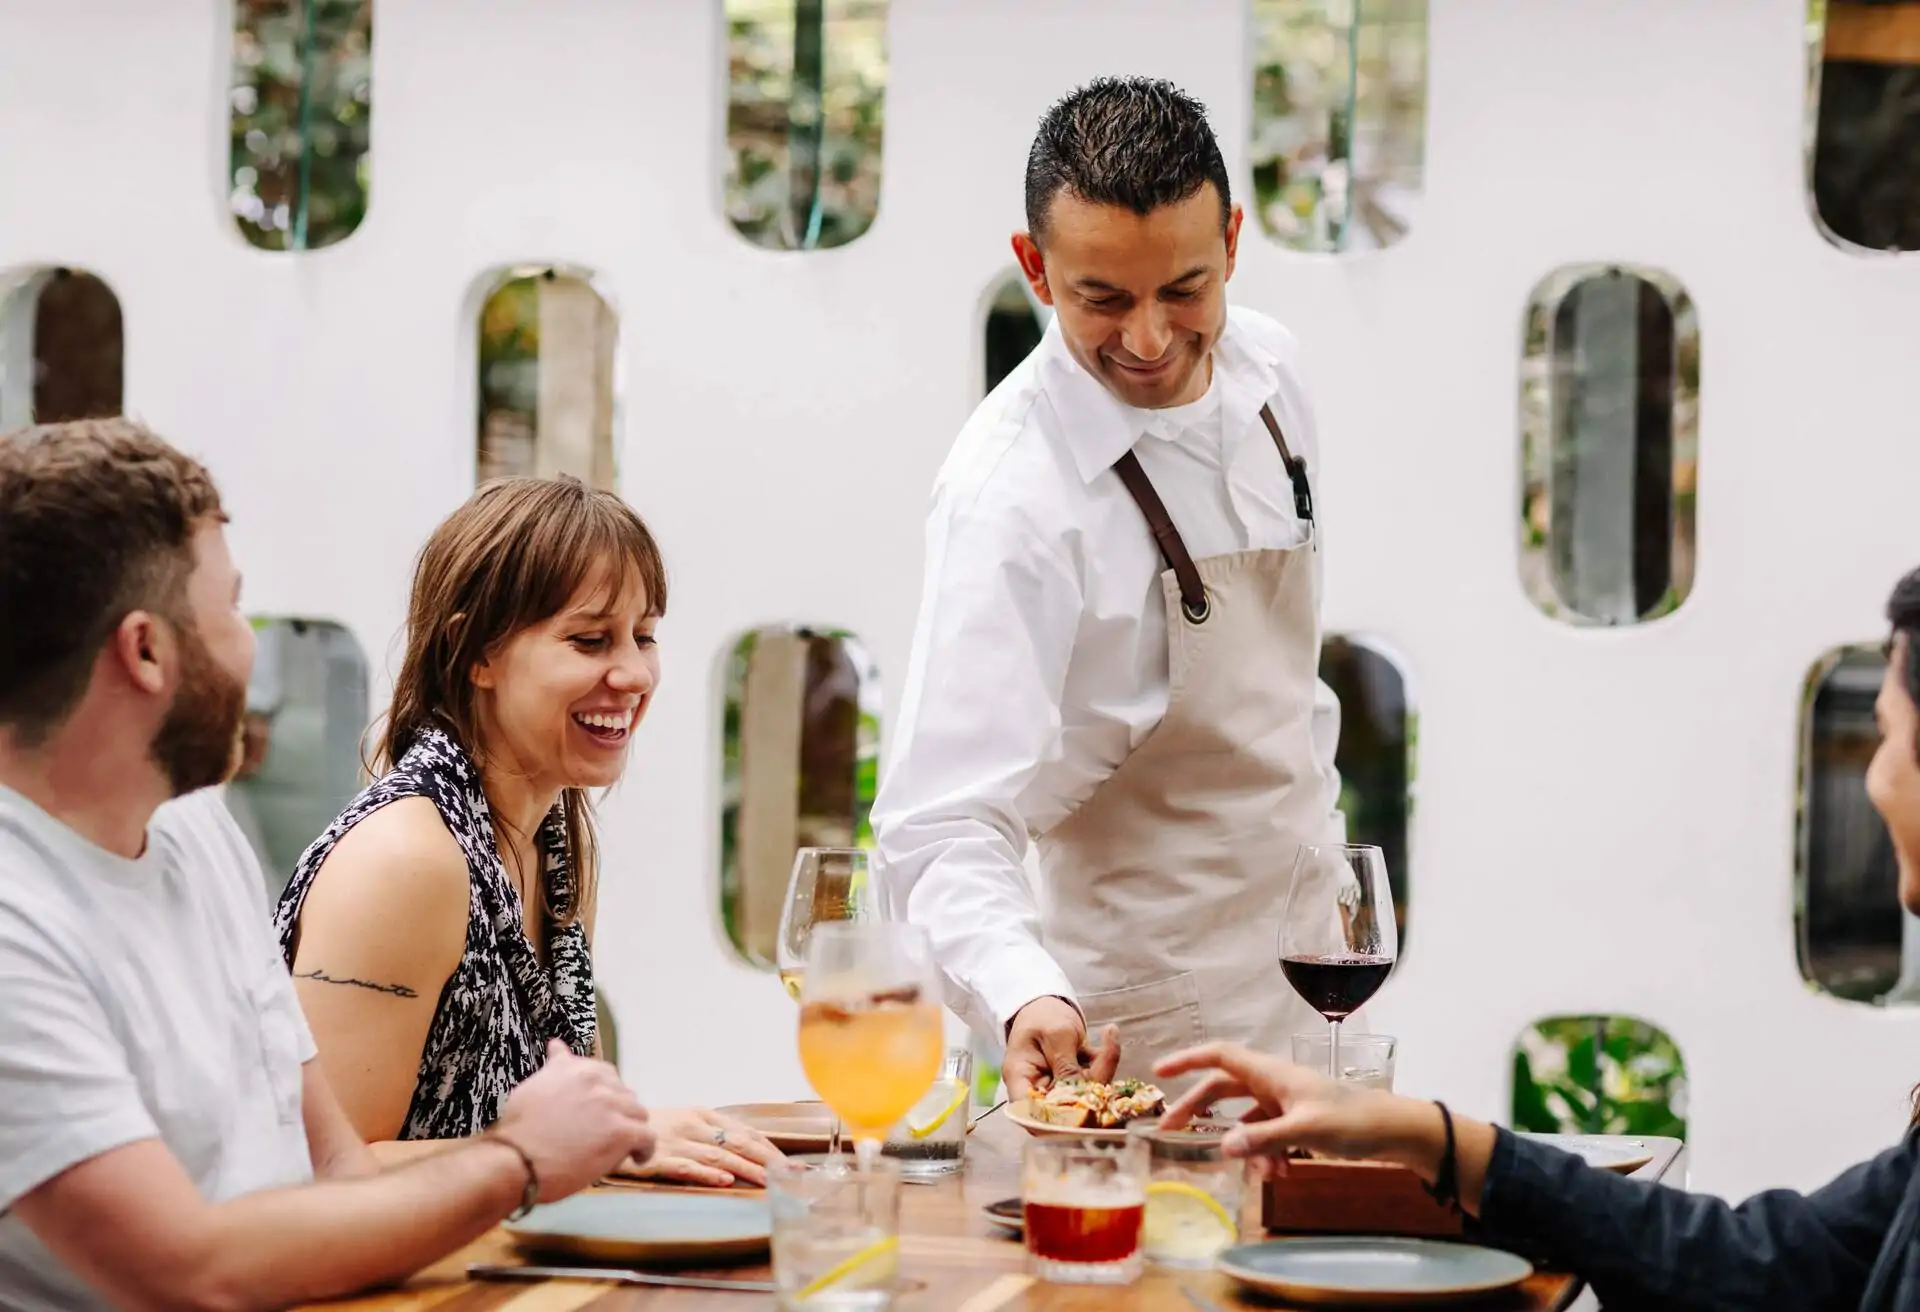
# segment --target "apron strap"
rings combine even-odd
[[[1203,623],[1210,612],[1210,604],[1199,572],[1171,517],[1132,450],[1127,450],[1113,467],[1141,511],[1166,563],[1175,573],[1181,596],[1183,613],[1192,624]]]
[[[1313,520],[1312,496],[1304,459],[1293,456],[1277,421],[1268,405],[1262,405],[1260,416],[1277,446],[1292,487],[1296,514],[1304,523],[1311,524]]]
[[[1180,534],[1131,448],[1112,466],[1144,516],[1166,564],[1175,572],[1186,618],[1194,624],[1204,623],[1210,612],[1210,603],[1201,576]],[[1294,456],[1269,405],[1263,404],[1260,416],[1278,448],[1293,491],[1296,515],[1307,525],[1313,522],[1312,496],[1305,460]]]

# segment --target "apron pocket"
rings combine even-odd
[[[1161,980],[1112,990],[1080,995],[1078,1000],[1087,1022],[1090,1046],[1098,1044],[1101,1031],[1110,1024],[1118,1026],[1121,1045],[1120,1076],[1151,1080],[1153,1062],[1174,1052],[1206,1041],[1197,980],[1192,972],[1184,972]]]

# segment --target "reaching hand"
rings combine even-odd
[[[653,1151],[655,1136],[646,1111],[609,1063],[574,1055],[561,1041],[553,1040],[542,1068],[512,1091],[494,1129],[529,1156],[540,1181],[540,1200],[548,1203],[592,1184],[623,1160],[645,1160]]]
[[[1002,1075],[1009,1099],[1020,1099],[1043,1092],[1055,1081],[1081,1075],[1103,1082],[1112,1080],[1121,1056],[1118,1028],[1107,1026],[1099,1050],[1090,1053],[1086,1047],[1087,1034],[1084,1019],[1076,1008],[1059,997],[1043,997],[1026,1004],[1015,1016],[1009,1031]]]
[[[656,1109],[650,1117],[659,1139],[651,1160],[637,1161],[622,1169],[619,1174],[725,1188],[740,1180],[758,1187],[766,1185],[765,1165],[784,1156],[766,1137],[742,1122],[709,1109],[695,1108]]]
[[[1232,1044],[1212,1044],[1174,1054],[1156,1064],[1156,1074],[1169,1077],[1204,1070],[1207,1075],[1173,1102],[1162,1121],[1163,1128],[1181,1128],[1199,1111],[1224,1098],[1252,1097],[1257,1105],[1242,1118],[1243,1124],[1227,1135],[1222,1146],[1230,1156],[1281,1156],[1289,1148],[1304,1148],[1346,1158],[1370,1158],[1383,1151],[1402,1129],[1404,1101],[1382,1091],[1333,1082],[1323,1074]]]

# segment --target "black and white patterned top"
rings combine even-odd
[[[458,1138],[480,1133],[501,1115],[508,1093],[542,1066],[548,1040],[556,1037],[583,1056],[595,1046],[597,1020],[591,961],[580,919],[550,933],[547,968],[543,968],[522,928],[522,901],[502,862],[480,776],[469,755],[444,732],[433,728],[422,733],[392,771],[368,786],[303,854],[279,902],[274,924],[291,968],[295,927],[314,875],[339,840],[366,816],[401,797],[429,797],[466,856],[470,880],[468,931],[461,961],[440,996],[422,1054],[414,1094],[398,1137],[404,1139]],[[566,856],[561,811],[557,804],[535,835],[551,906],[569,908],[578,892]]]

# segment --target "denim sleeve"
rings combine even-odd
[[[1583,1276],[1608,1312],[1624,1309],[1855,1309],[1914,1169],[1914,1135],[1807,1196],[1787,1190],[1763,1192],[1740,1205],[1589,1167],[1577,1157],[1501,1130],[1489,1165],[1478,1232],[1486,1238],[1538,1255]]]

